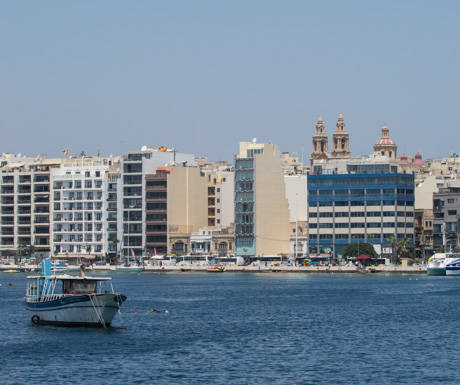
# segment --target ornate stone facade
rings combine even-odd
[[[313,137],[313,150],[311,154],[311,161],[321,159],[329,159],[328,144],[328,139],[327,135],[325,131],[325,126],[321,115],[319,115],[318,120],[316,124],[316,131]]]
[[[374,145],[374,152],[375,152],[381,155],[389,157],[391,159],[397,159],[397,146],[394,141],[390,139],[389,133],[389,129],[385,124],[382,130],[382,136],[380,140]]]
[[[339,113],[339,117],[336,126],[336,130],[333,136],[333,140],[332,147],[333,145],[332,156],[334,158],[345,158],[350,157],[349,142],[349,135],[345,128],[345,124],[342,113]]]

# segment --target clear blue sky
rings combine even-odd
[[[334,131],[338,112],[343,112],[351,138],[351,151],[356,155],[369,153],[385,122],[390,128],[390,134],[399,146],[399,153],[413,154],[419,150],[426,157],[438,157],[460,151],[460,46],[459,1],[206,1],[44,1],[0,1],[0,106],[1,152],[20,152],[32,155],[43,153],[53,157],[66,147],[73,153],[95,154],[100,145],[102,154],[119,154],[138,149],[143,144],[175,146],[178,150],[231,161],[240,141],[253,138],[278,144],[281,151],[311,153],[311,139],[318,114],[322,113],[329,135]]]

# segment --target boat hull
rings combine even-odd
[[[72,326],[99,327],[110,326],[111,322],[118,311],[122,302],[126,300],[126,296],[119,294],[99,294],[95,295],[69,295],[52,301],[40,302],[26,302],[26,307],[31,317],[32,323],[40,325]]]
[[[446,275],[449,276],[460,276],[460,267],[456,266],[455,267],[451,267],[447,266],[446,269]]]
[[[118,271],[125,272],[140,272],[144,271],[144,267],[130,267],[132,266],[127,267],[123,266],[118,266],[116,270]]]
[[[432,276],[445,276],[446,274],[446,268],[444,267],[428,267],[427,270],[427,275]]]

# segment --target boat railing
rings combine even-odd
[[[52,294],[50,295],[39,296],[35,295],[26,295],[26,299],[25,297],[26,302],[30,303],[47,302],[58,300],[64,297],[64,295],[62,294]]]

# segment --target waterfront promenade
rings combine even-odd
[[[417,265],[411,266],[403,266],[399,265],[391,266],[382,265],[376,266],[370,266],[365,268],[361,268],[354,266],[324,266],[320,265],[316,266],[296,266],[281,264],[260,264],[254,263],[246,266],[239,266],[235,264],[231,264],[225,265],[225,272],[266,273],[337,273],[346,273],[365,274],[369,273],[392,274],[426,274],[426,267]],[[147,264],[143,267],[145,272],[206,272],[210,266],[203,263],[185,263],[181,262],[175,265],[161,264]],[[94,266],[86,268],[89,271],[112,271],[116,270],[116,266]],[[0,265],[0,272],[19,269],[22,266],[16,265]],[[79,266],[73,266],[74,269]]]
[[[383,265],[379,266],[363,268],[359,268],[355,266],[300,266],[278,265],[274,264],[265,266],[264,264],[253,264],[245,266],[232,265],[225,265],[226,272],[242,272],[265,273],[283,272],[284,273],[297,273],[301,272],[306,273],[355,273],[359,274],[372,273],[403,274],[426,274],[426,267],[418,266],[387,266]],[[176,272],[180,271],[197,272],[204,272],[210,266],[203,264],[179,264],[172,266],[147,265],[144,271],[161,272]]]

